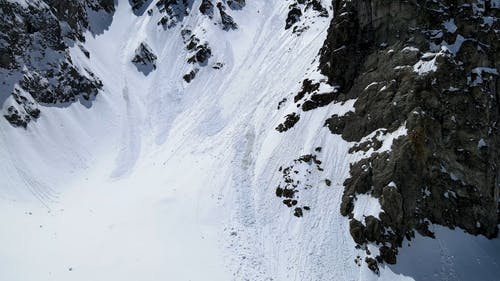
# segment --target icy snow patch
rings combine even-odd
[[[414,72],[418,73],[419,75],[423,75],[432,72],[436,72],[437,68],[436,62],[437,54],[433,53],[427,53],[421,58],[429,58],[432,54],[432,58],[428,60],[419,60],[413,67]]]
[[[378,199],[373,197],[368,194],[356,194],[356,200],[354,206],[353,214],[355,219],[363,223],[364,225],[364,218],[368,216],[373,216],[379,219],[379,213],[382,212],[382,208]]]
[[[447,31],[451,33],[455,33],[455,32],[457,29],[457,27],[454,21],[454,19],[450,19],[448,20],[444,22],[443,21],[443,25]]]

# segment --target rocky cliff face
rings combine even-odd
[[[83,33],[90,28],[89,15],[101,13],[111,16],[114,9],[113,0],[59,1],[11,1],[1,0],[0,5],[0,14],[2,18],[0,25],[0,99],[4,108],[3,116],[14,126],[26,127],[29,122],[38,118],[40,114],[39,105],[54,106],[63,106],[79,100],[87,104],[95,97],[102,86],[101,81],[90,71],[73,64],[69,52],[69,48],[84,41]],[[81,47],[87,56],[91,55]]]
[[[367,244],[376,243],[381,253],[365,260],[377,272],[376,262],[395,263],[398,250],[405,238],[411,240],[416,231],[425,236],[434,236],[427,227],[431,222],[453,228],[461,228],[472,234],[492,238],[497,236],[499,219],[499,127],[500,1],[394,1],[376,0],[348,1],[335,1],[335,15],[330,27],[328,36],[320,53],[320,70],[328,79],[328,83],[335,87],[334,102],[355,99],[355,111],[342,116],[331,116],[325,124],[333,134],[341,134],[344,139],[353,143],[350,153],[362,155],[361,160],[351,165],[350,178],[346,180],[341,212],[351,219],[351,233],[358,247],[365,248]],[[353,212],[359,194],[369,194],[380,202],[382,210],[378,218],[369,216],[360,221],[354,218]],[[388,138],[395,138],[391,150],[382,148],[382,141]]]

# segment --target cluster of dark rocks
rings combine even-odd
[[[201,43],[202,36],[198,36],[191,30],[185,27],[181,31],[181,35],[186,46],[186,50],[190,53],[186,63],[195,65],[189,72],[183,75],[183,79],[189,83],[195,78],[201,67],[206,66],[210,57],[212,56],[212,50],[207,41]],[[157,25],[162,25],[166,30],[176,26],[183,21],[184,17],[188,16],[192,11],[193,1],[183,0],[162,0],[157,2],[155,6],[158,12],[163,14]],[[241,10],[246,4],[245,0],[225,0],[215,4],[210,0],[202,0],[198,8],[199,12],[213,20],[215,7],[218,11],[220,16],[220,22],[215,22],[215,24],[220,26],[224,31],[234,30],[238,28],[237,24],[231,16],[227,13],[227,7],[232,10]],[[143,68],[148,65],[148,73],[156,68],[155,62],[156,57],[152,51],[146,46],[141,45],[136,51],[136,55],[133,60],[139,70],[146,73]],[[142,15],[151,4],[151,0],[129,0],[132,9],[136,15]],[[217,62],[211,66],[214,69],[222,69],[223,63]],[[154,10],[152,8],[147,11],[149,15],[153,14]],[[201,30],[202,33],[206,31]]]
[[[193,1],[187,0],[161,0],[156,3],[156,5],[158,12],[166,14],[159,20],[158,24],[163,26],[166,28],[171,28],[175,26],[182,21],[184,17],[188,15],[192,8]]]
[[[97,95],[102,85],[101,81],[90,71],[74,65],[69,54],[69,47],[80,42],[84,41],[83,33],[88,30],[92,32],[89,13],[104,13],[111,17],[114,10],[113,0],[60,1],[48,0],[34,3],[29,1],[24,6],[16,1],[0,1],[0,15],[2,19],[0,23],[0,79],[2,92],[0,96],[0,102],[5,103],[9,96],[13,97],[11,105],[7,105],[3,115],[12,125],[26,128],[29,122],[37,119],[40,115],[39,105],[50,106],[65,106],[78,100],[85,104],[90,105],[91,100]],[[86,56],[91,56],[87,51]]]
[[[309,111],[320,107],[324,107],[328,105],[334,101],[336,97],[336,90],[329,91],[325,92],[320,92],[320,84],[327,82],[322,80],[320,81],[314,81],[307,78],[303,80],[301,90],[294,96],[293,100],[297,108],[301,108],[303,112]],[[296,124],[300,119],[300,114],[297,112],[293,112],[286,115],[284,122],[279,124],[275,129],[279,132],[286,132]],[[286,100],[280,102],[278,106],[278,111],[281,106]]]
[[[194,79],[196,75],[199,70],[199,67],[203,67],[207,65],[209,59],[212,55],[212,51],[207,42],[200,43],[201,41],[191,30],[187,29],[182,29],[181,33],[186,50],[189,52],[189,57],[187,60],[188,63],[197,65],[189,72],[183,76],[184,80],[189,83]],[[219,63],[220,64],[214,65],[214,69],[220,69],[223,65]]]
[[[334,90],[327,92],[319,92],[320,84],[326,81],[320,81],[314,82],[309,79],[305,79],[303,82],[301,91],[300,91],[295,95],[294,100],[295,103],[299,103],[298,106],[300,106],[299,100],[302,103],[302,110],[307,111],[326,106],[335,100],[336,95],[336,91]]]
[[[310,211],[312,207],[300,203],[300,191],[304,192],[314,187],[309,182],[309,178],[312,174],[313,170],[320,172],[324,170],[321,166],[322,162],[318,158],[317,154],[307,154],[301,156],[293,161],[292,164],[285,167],[281,166],[277,171],[281,172],[282,179],[275,191],[275,193],[278,198],[282,198],[282,203],[288,207],[293,209],[293,215],[297,217],[301,217],[304,215],[304,211]],[[331,183],[330,180],[326,179],[325,182],[328,187]],[[321,147],[316,147],[315,152],[321,152]],[[305,164],[305,168],[300,166]]]
[[[214,15],[214,5],[211,0],[202,0],[201,5],[200,3],[199,9],[200,13],[207,16],[212,19]]]

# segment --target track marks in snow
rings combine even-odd
[[[57,202],[58,196],[58,192],[55,191],[47,185],[42,183],[34,178],[34,177],[25,172],[21,168],[16,167],[17,171],[22,179],[24,180],[26,186],[31,194],[44,206],[48,209],[51,209],[50,205]]]
[[[132,105],[133,101],[131,99],[129,91],[127,86],[125,86],[122,92],[126,107],[126,117],[123,121],[122,141],[121,142],[118,155],[115,162],[115,167],[111,174],[111,178],[120,178],[130,173],[139,157],[141,149],[141,139],[140,126],[139,122],[134,114],[133,109],[136,107]]]

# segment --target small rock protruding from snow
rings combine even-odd
[[[192,70],[188,73],[183,76],[183,79],[188,83],[190,83],[195,77],[199,70],[199,69],[196,68]]]
[[[135,65],[139,71],[146,75],[147,75],[151,72],[156,69],[156,63],[157,57],[153,52],[153,50],[147,45],[148,44],[144,42],[139,45],[139,46],[135,51],[135,55],[132,60],[132,61]]]

